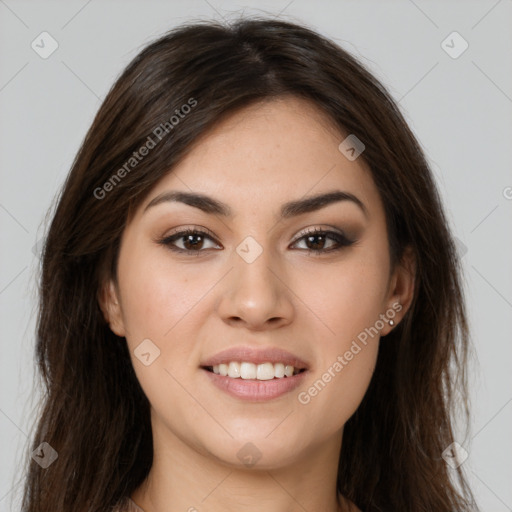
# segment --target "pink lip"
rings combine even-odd
[[[220,375],[203,369],[203,370],[212,383],[220,389],[230,395],[240,399],[255,402],[262,402],[276,398],[293,390],[302,383],[307,371],[294,375],[291,377],[275,378],[271,380],[262,381],[251,379],[232,378]]]
[[[246,347],[233,347],[220,352],[201,363],[201,367],[214,366],[222,363],[227,364],[232,361],[237,362],[250,362],[254,364],[262,364],[268,362],[273,363],[282,363],[286,365],[290,365],[300,369],[308,369],[307,363],[293,354],[282,349],[272,347],[262,348],[255,348],[244,346]]]

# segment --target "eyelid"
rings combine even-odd
[[[309,236],[320,235],[336,243],[336,247],[325,249],[299,249],[299,252],[305,252],[312,255],[319,256],[337,252],[354,244],[358,239],[348,237],[344,231],[334,226],[322,227],[316,226],[307,228],[299,233],[289,245],[288,247],[292,246],[300,242]],[[155,240],[156,243],[167,247],[174,252],[184,254],[188,256],[200,256],[202,252],[208,254],[213,250],[217,251],[220,248],[211,248],[195,250],[189,250],[180,248],[174,245],[175,239],[178,240],[190,234],[197,234],[209,239],[222,249],[224,247],[217,240],[215,235],[207,228],[200,226],[189,226],[176,228],[161,238]]]
[[[351,238],[342,230],[334,226],[328,225],[325,227],[320,227],[317,225],[311,228],[306,228],[297,235],[291,243],[295,243],[304,237],[308,235],[320,233],[329,233],[333,232],[344,238],[348,241],[356,241]]]
[[[292,240],[291,244],[294,244],[305,236],[312,234],[328,232],[332,230],[349,241],[353,242],[356,240],[349,237],[343,230],[331,225],[324,225],[327,227],[320,227],[317,225],[310,228],[306,228],[302,231]],[[197,225],[191,225],[189,226],[181,226],[162,236],[161,239],[167,239],[176,234],[180,234],[187,231],[194,231],[203,232],[219,245],[221,245],[214,233],[206,227]]]
[[[205,227],[197,225],[191,225],[189,226],[181,226],[172,230],[171,232],[165,234],[160,238],[164,239],[168,238],[176,234],[181,234],[182,232],[191,231],[203,232],[211,238],[218,244],[221,245],[218,241],[216,235],[212,231]]]

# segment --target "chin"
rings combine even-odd
[[[269,430],[266,430],[264,434],[256,431],[254,437],[247,433],[242,437],[226,440],[221,444],[215,443],[215,446],[210,446],[212,441],[211,436],[205,444],[207,451],[218,461],[227,466],[239,469],[244,468],[258,470],[268,470],[282,468],[294,462],[298,456],[298,450],[302,448],[302,444],[293,436],[278,434],[268,436]]]

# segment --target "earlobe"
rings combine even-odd
[[[388,310],[393,312],[392,316],[388,314],[389,319],[388,323],[381,335],[386,335],[399,324],[411,306],[414,297],[416,276],[416,260],[413,250],[408,246],[404,251],[401,261],[397,263],[391,283],[390,290],[390,295],[387,302]]]
[[[123,321],[121,307],[119,303],[118,294],[116,287],[112,279],[110,279],[100,288],[98,295],[98,300],[101,311],[102,310],[105,321],[109,324],[111,330],[117,335],[121,337],[125,336],[124,322]]]

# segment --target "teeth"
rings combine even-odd
[[[228,365],[226,364],[220,364],[218,365],[219,373],[222,376],[227,376],[228,374]]]
[[[237,378],[241,377],[240,372],[240,363],[236,362],[230,362],[228,368],[228,376],[232,378]]]
[[[275,363],[274,366],[275,377],[279,378],[283,378],[285,375],[285,365],[281,363]]]
[[[257,365],[257,373],[256,378],[259,380],[270,380],[274,378],[275,374],[275,369],[273,364],[271,363],[263,363],[265,364],[261,364]]]
[[[290,377],[299,373],[299,369],[295,369],[295,367],[291,365],[286,365],[282,363],[277,363],[273,364],[269,362],[258,364],[247,362],[238,362],[232,361],[227,364],[220,364],[212,367],[213,373],[232,378],[237,378],[257,380],[270,380],[277,378]]]
[[[256,364],[246,362],[242,362],[240,366],[240,375],[242,379],[255,379],[257,374]]]

